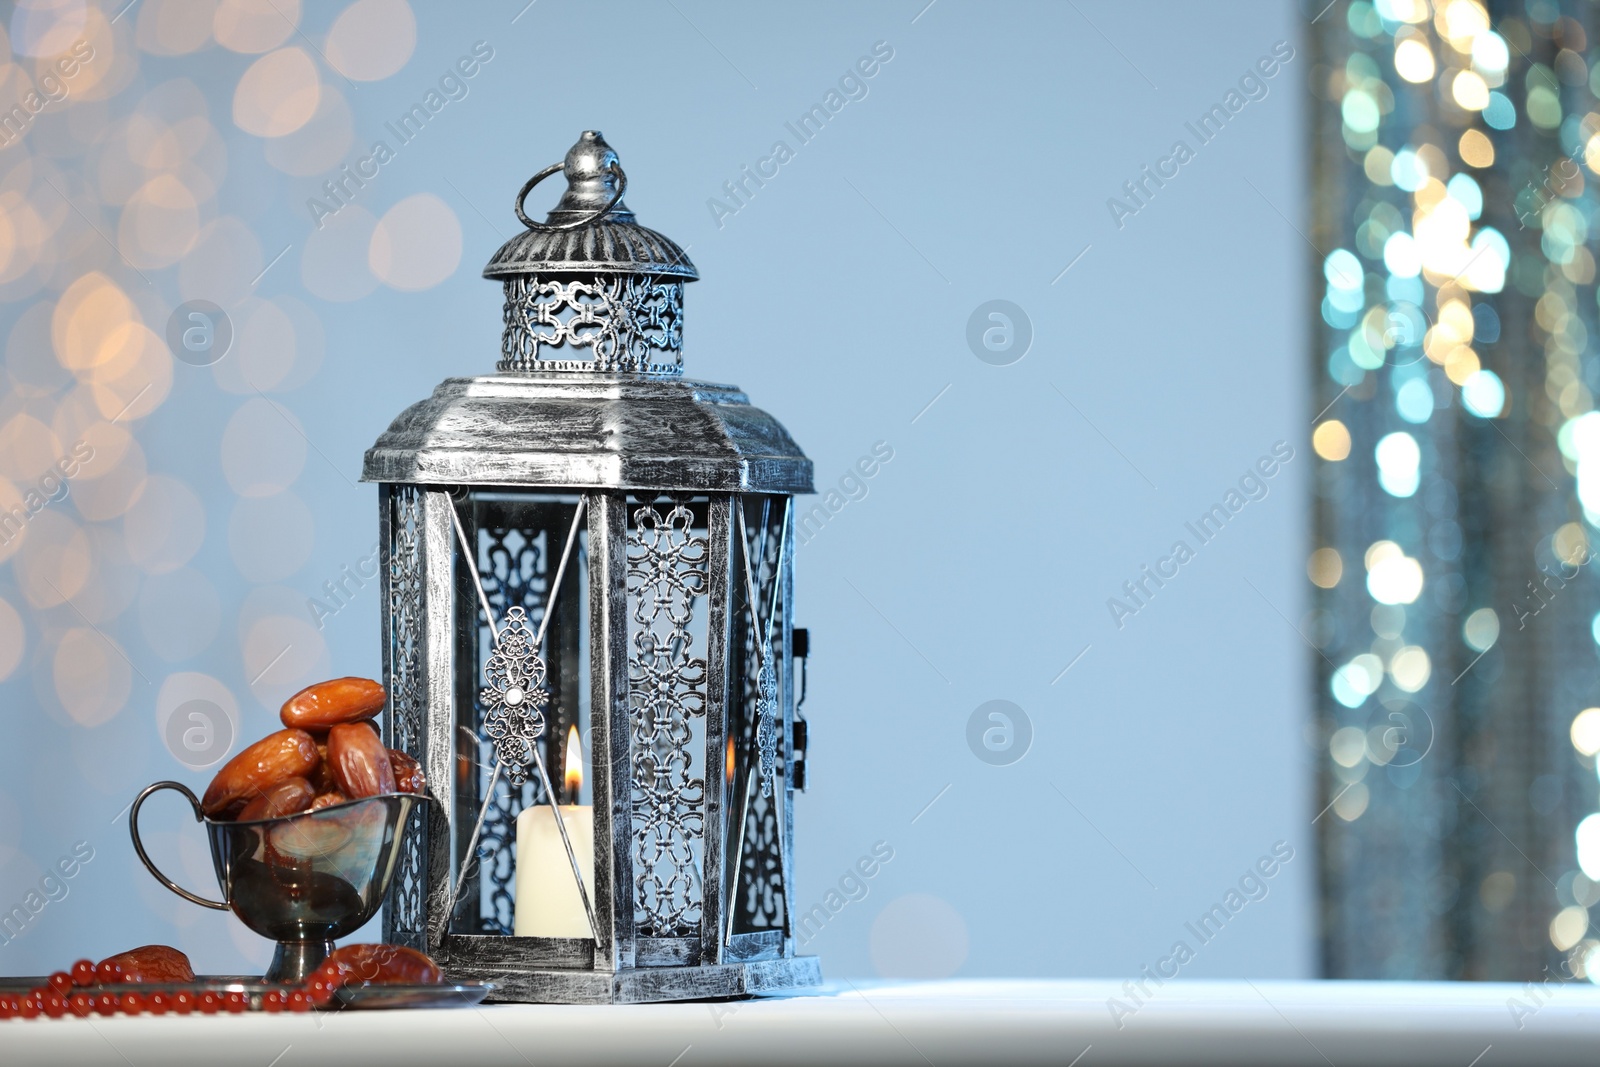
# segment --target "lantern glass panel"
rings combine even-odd
[[[789,616],[784,585],[781,536],[786,497],[748,494],[737,499],[744,510],[744,538],[736,528],[733,543],[733,625],[732,672],[734,693],[729,728],[731,767],[725,778],[731,856],[740,855],[739,869],[728,872],[738,880],[732,900],[732,932],[737,935],[782,930],[786,925],[784,864],[779,820],[784,817],[783,780],[776,781],[770,795],[763,796],[758,784],[748,788],[748,803],[739,790],[759,761],[757,736],[761,639],[756,619],[769,626],[779,698],[778,725],[782,733],[787,688],[785,621]],[[753,614],[748,597],[752,578],[758,603]],[[739,846],[739,812],[745,811],[742,851]],[[746,544],[749,552],[750,580],[745,571]]]
[[[510,609],[522,608],[533,631],[542,624],[579,497],[571,495],[475,491],[456,504],[496,624],[503,627]],[[579,803],[567,788],[564,776],[570,728],[577,727],[583,780],[588,781],[589,685],[586,534],[582,526],[565,571],[542,647],[549,700],[544,709],[546,728],[538,743],[560,803]],[[455,569],[457,626],[456,671],[456,769],[454,862],[458,873],[467,862],[470,835],[494,773],[496,754],[484,724],[488,710],[482,699],[485,665],[495,646],[468,568],[458,559]],[[470,868],[450,926],[453,933],[510,935],[514,925],[517,817],[521,811],[548,802],[535,771],[529,767],[526,781],[516,785],[500,773],[475,851],[480,859]]]

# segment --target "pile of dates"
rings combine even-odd
[[[289,816],[369,797],[397,793],[423,793],[426,785],[419,764],[405,753],[384,747],[373,720],[385,705],[385,690],[376,680],[348,677],[317,683],[292,696],[283,706],[279,716],[285,728],[249,746],[222,767],[206,791],[201,804],[205,815],[213,820],[245,822]]]

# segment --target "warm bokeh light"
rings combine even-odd
[[[245,401],[228,420],[221,439],[222,470],[227,482],[241,497],[270,497],[290,487],[300,475],[306,462],[308,447],[303,430],[288,410],[268,399],[257,397]]]
[[[1410,82],[1417,83],[1425,82],[1431,79],[1435,72],[1435,62],[1431,51],[1423,40],[1418,38],[1409,38],[1399,42],[1395,47],[1394,61],[1397,72],[1401,77]]]
[[[1588,908],[1572,905],[1561,909],[1550,923],[1549,936],[1552,944],[1558,951],[1565,951],[1577,945],[1588,933],[1590,925]]]
[[[78,524],[55,510],[45,509],[33,516],[28,525],[28,534],[12,561],[12,572],[28,604],[35,609],[53,608],[66,604],[81,591],[90,577],[92,562],[89,538]]]
[[[22,619],[16,608],[4,599],[0,597],[0,682],[12,675],[22,661],[27,648],[27,635]]]
[[[1342,576],[1343,562],[1337,550],[1330,547],[1322,547],[1314,551],[1309,558],[1307,569],[1310,580],[1320,588],[1329,589],[1337,586]]]
[[[88,14],[83,3],[70,0],[29,0],[12,8],[9,21],[11,50],[21,57],[49,57],[65,53],[87,28]]]
[[[1600,752],[1600,708],[1590,706],[1577,714],[1570,725],[1570,735],[1573,746],[1582,756],[1591,757]]]
[[[1366,736],[1360,728],[1348,726],[1335,731],[1329,741],[1329,753],[1335,763],[1345,768],[1354,768],[1366,759]]]
[[[257,585],[239,613],[240,654],[251,692],[264,707],[276,710],[277,704],[272,695],[293,691],[317,679],[328,677],[331,669],[329,654],[323,637],[306,612],[304,595],[282,587]],[[274,613],[265,613],[266,605],[273,601]]]
[[[1593,880],[1600,881],[1600,813],[1594,813],[1587,816],[1579,822],[1574,834],[1577,852],[1577,861],[1585,876]]]
[[[305,51],[298,47],[286,47],[262,56],[241,77],[233,99],[233,121],[244,131],[262,137],[280,137],[295,132],[311,120],[319,105],[321,84],[315,63]]]
[[[141,49],[151,54],[168,56],[189,54],[199,50],[211,40],[212,20],[210,16],[216,0],[142,0],[136,11],[136,40]]]
[[[1406,555],[1393,541],[1380,541],[1371,546],[1366,555],[1367,587],[1373,599],[1382,604],[1409,604],[1414,602],[1421,593],[1424,583],[1424,573],[1418,560]]]
[[[117,247],[137,267],[169,267],[187,253],[200,235],[200,207],[183,183],[168,173],[152,179],[128,199],[117,227]]]
[[[1568,522],[1559,527],[1551,537],[1551,551],[1558,561],[1568,566],[1581,566],[1589,563],[1589,538],[1582,525],[1576,522]]]
[[[94,367],[118,354],[119,348],[105,343],[125,324],[139,320],[137,311],[122,290],[103,274],[91,271],[72,282],[57,301],[52,319],[51,334],[56,356],[62,365],[82,378],[92,378]]]
[[[367,263],[373,275],[390,287],[404,291],[415,291],[433,287],[453,274],[460,262],[462,251],[462,230],[455,212],[440,197],[425,193],[406,197],[383,215],[373,230]]]
[[[1348,663],[1333,672],[1331,687],[1334,698],[1347,707],[1352,708],[1360,707],[1381,685],[1384,677],[1384,665],[1381,658],[1371,653],[1363,653],[1356,656]]]
[[[1480,130],[1467,130],[1456,143],[1456,151],[1461,157],[1461,162],[1481,170],[1487,166],[1494,166],[1494,143]]]
[[[1475,651],[1482,652],[1493,646],[1498,639],[1500,628],[1498,615],[1493,608],[1485,607],[1473,611],[1463,623],[1462,632],[1464,642]]]
[[[1481,368],[1477,355],[1469,346],[1458,345],[1447,352],[1443,361],[1446,374],[1450,381],[1458,386],[1463,385],[1474,375],[1478,373]]]
[[[1489,105],[1489,92],[1487,84],[1481,75],[1472,71],[1462,71],[1454,77],[1451,88],[1453,98],[1463,108],[1474,111],[1481,111]]]
[[[1358,782],[1339,793],[1332,803],[1333,812],[1346,822],[1353,822],[1366,812],[1370,802],[1370,793],[1366,784]]]
[[[377,81],[397,73],[411,57],[416,45],[416,20],[407,0],[356,0],[341,12],[328,32],[325,49],[328,62],[343,75],[355,81]]]
[[[299,177],[321,176],[338,169],[346,160],[354,144],[354,119],[349,105],[337,86],[324,84],[316,111],[306,123],[295,131],[266,141],[263,146],[263,154],[270,165],[287,174]]]
[[[218,0],[212,19],[212,33],[218,44],[236,52],[255,54],[266,52],[281,45],[294,35],[300,16],[300,0]]]
[[[1350,453],[1350,436],[1348,430],[1340,420],[1330,419],[1318,425],[1312,435],[1313,448],[1320,457],[1331,462],[1343,461]]]
[[[283,385],[295,369],[298,345],[294,323],[284,308],[270,301],[248,300],[240,303],[235,319],[236,339],[232,371],[242,378],[246,392],[271,391]]]
[[[62,451],[62,445],[49,426],[32,416],[24,413],[17,415],[0,425],[0,472],[23,482],[34,482],[54,465]]]
[[[1374,451],[1379,483],[1386,492],[1395,497],[1410,497],[1418,490],[1421,478],[1421,455],[1418,443],[1410,433],[1402,431],[1388,434],[1380,439]]]
[[[142,323],[129,322],[113,331],[103,343],[105,350],[112,353],[110,358],[98,364],[88,377],[90,391],[99,414],[106,419],[122,423],[133,423],[153,413],[167,397],[173,382],[173,362],[165,341]]]
[[[1475,0],[1446,0],[1437,4],[1436,24],[1439,32],[1460,50],[1470,49],[1472,40],[1478,34],[1488,30],[1490,20],[1485,8]]]
[[[1395,654],[1389,666],[1389,671],[1396,686],[1404,692],[1414,693],[1422,689],[1427,683],[1431,675],[1431,661],[1425,649],[1418,646],[1406,646]]]
[[[126,703],[134,681],[132,665],[125,651],[108,637],[88,627],[73,627],[62,634],[56,645],[52,659],[55,690],[63,708],[72,719],[85,728],[100,726],[116,716]]]

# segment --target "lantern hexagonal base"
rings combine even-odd
[[[713,965],[628,968],[614,973],[572,969],[512,970],[501,968],[450,967],[451,978],[494,982],[496,989],[488,1000],[496,1002],[571,1004],[623,1004],[727,998],[820,985],[822,980],[819,959],[814,956],[795,957]]]

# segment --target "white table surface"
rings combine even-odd
[[[582,1067],[604,1064],[674,1067],[876,1063],[929,1067],[1019,1064],[1088,1067],[1116,1064],[1352,1067],[1356,1065],[1441,1065],[1445,1067],[1532,1067],[1600,1063],[1600,989],[1582,983],[1549,987],[1537,999],[1520,986],[1500,984],[1179,981],[1168,982],[1118,1029],[1105,1002],[1114,996],[1128,1002],[1119,980],[974,980],[925,983],[836,982],[813,994],[726,1002],[613,1007],[495,1005],[444,1011],[351,1012],[329,1015],[102,1018],[0,1022],[0,1064],[104,1064],[110,1067],[350,1065],[364,1063],[437,1067]],[[1515,1018],[1511,997],[1532,1009]]]

